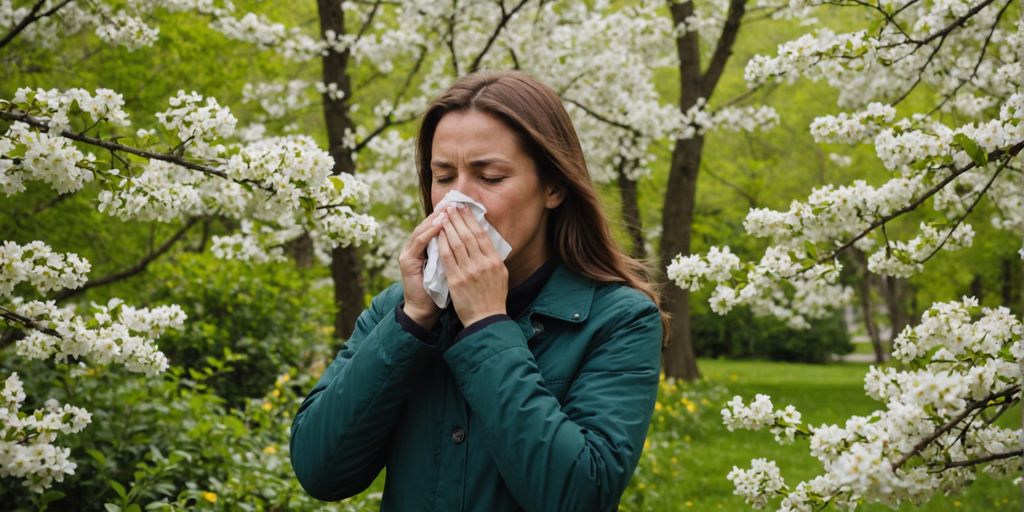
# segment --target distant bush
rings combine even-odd
[[[847,354],[853,350],[845,324],[839,312],[826,319],[811,322],[811,328],[804,330],[794,330],[778,319],[756,317],[745,309],[736,309],[724,317],[710,312],[694,311],[692,318],[693,339],[696,352],[700,357],[755,358],[784,361],[819,363],[828,361],[832,354]]]
[[[620,502],[620,509],[624,511],[673,510],[680,508],[673,490],[686,472],[686,465],[691,462],[688,453],[689,446],[703,437],[720,429],[720,405],[725,399],[728,390],[717,384],[703,380],[691,383],[667,380],[663,376],[659,384],[659,391],[649,430],[638,466]]]
[[[186,368],[202,367],[209,355],[229,359],[231,370],[212,377],[209,384],[214,392],[233,406],[248,398],[261,396],[284,370],[298,365],[301,354],[313,344],[328,342],[333,329],[331,286],[316,286],[313,278],[286,264],[253,265],[241,262],[220,260],[209,255],[183,254],[153,267],[149,281],[152,286],[145,300],[152,303],[176,303],[187,313],[188,319],[182,331],[161,337],[160,347],[172,364]]]
[[[379,509],[379,495],[369,494],[329,505],[309,497],[295,478],[289,462],[288,433],[292,417],[306,390],[312,387],[324,363],[275,375],[260,397],[248,399],[237,408],[226,408],[224,400],[214,394],[208,383],[216,381],[218,375],[232,372],[231,365],[211,356],[202,364],[186,370],[175,366],[156,378],[133,375],[106,367],[87,367],[71,364],[32,363],[32,372],[25,371],[25,381],[36,390],[49,383],[53,398],[87,408],[93,413],[92,423],[80,433],[62,439],[77,466],[74,473],[42,495],[26,492],[19,482],[0,478],[0,509],[14,511],[133,511],[150,510],[181,511],[185,510],[320,511],[350,512]],[[310,358],[320,362],[327,354],[319,353]],[[39,402],[49,397],[37,397],[32,401]]]

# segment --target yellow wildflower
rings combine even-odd
[[[216,503],[217,499],[217,494],[209,491],[206,491],[202,493],[202,498],[210,503]]]
[[[276,398],[280,396],[280,390],[278,389],[274,389],[271,394],[272,396]]]
[[[275,454],[277,453],[277,449],[276,445],[272,444],[267,446],[262,451],[266,454]]]
[[[262,409],[265,411],[269,411],[272,409],[272,405],[270,402],[266,401],[264,401],[262,405]]]
[[[656,411],[661,411],[663,407],[661,403],[660,402],[656,402],[654,407]]]
[[[684,397],[682,401],[684,405],[688,412],[692,413],[696,412],[697,408],[697,406],[695,403]]]

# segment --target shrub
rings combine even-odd
[[[724,317],[705,311],[694,311],[692,318],[693,338],[696,352],[702,357],[757,358],[785,361],[819,363],[828,361],[833,354],[846,354],[853,350],[845,324],[839,312],[826,319],[811,322],[811,328],[804,330],[790,329],[783,321],[769,317],[754,317],[747,309],[736,309]]]
[[[153,268],[150,282],[154,284],[146,300],[155,303],[176,303],[187,313],[189,320],[180,332],[164,336],[159,345],[173,365],[191,369],[203,366],[208,355],[225,355],[231,362],[229,369],[212,376],[208,384],[232,406],[239,405],[244,399],[261,396],[272,384],[277,376],[287,369],[298,365],[300,356],[315,339],[325,339],[333,331],[331,286],[320,286],[312,277],[289,265],[273,264],[255,266],[241,262],[220,260],[209,255],[182,254]]]

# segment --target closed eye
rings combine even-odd
[[[480,179],[487,183],[491,184],[495,184],[499,183],[505,179],[505,177],[503,176],[495,177],[491,177],[481,176]]]

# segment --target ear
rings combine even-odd
[[[546,192],[546,198],[545,207],[548,209],[552,209],[556,208],[564,201],[566,193],[566,187],[561,184],[551,184],[545,186]]]

